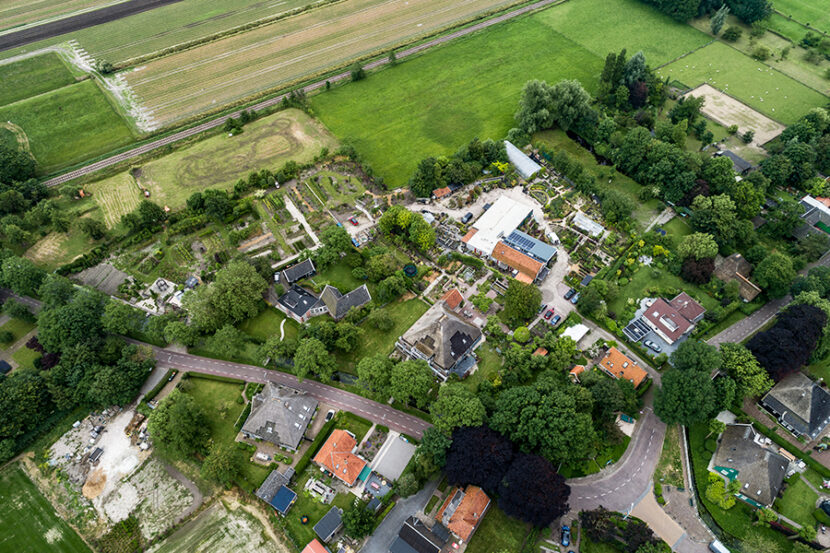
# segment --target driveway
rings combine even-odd
[[[388,553],[390,546],[397,536],[400,529],[406,519],[422,510],[438,486],[439,480],[436,479],[427,483],[425,487],[416,494],[407,498],[400,500],[369,538],[359,553]]]

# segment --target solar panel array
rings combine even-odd
[[[514,230],[514,231],[510,233],[506,240],[509,244],[514,245],[525,251],[529,251],[532,250],[536,242],[525,236],[523,236]]]

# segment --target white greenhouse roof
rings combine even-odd
[[[514,165],[521,176],[526,179],[530,177],[542,169],[540,165],[535,162],[518,148],[510,142],[505,140],[504,143],[509,160]]]

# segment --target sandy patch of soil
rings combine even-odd
[[[773,139],[783,131],[786,127],[706,83],[686,93],[686,96],[703,97],[705,101],[701,111],[704,115],[725,126],[737,125],[741,134],[749,130],[756,131],[753,143],[759,146]]]

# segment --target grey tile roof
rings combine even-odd
[[[289,288],[287,292],[278,298],[279,303],[299,317],[305,316],[319,301],[317,297],[303,288],[294,285]]]
[[[774,500],[780,491],[789,463],[785,457],[766,448],[754,441],[757,434],[751,425],[737,424],[727,426],[720,438],[720,442],[712,460],[712,466],[737,469],[737,479],[741,484],[741,494],[763,505],[770,505]]]
[[[321,295],[320,300],[328,307],[330,315],[336,320],[338,320],[345,316],[352,308],[358,308],[370,302],[372,298],[365,284],[343,295],[335,286],[326,285]]]
[[[263,483],[255,493],[257,497],[258,497],[264,501],[269,502],[283,485],[287,486],[294,473],[294,469],[290,467],[286,469],[285,473],[282,473],[278,470],[272,470]]]
[[[312,260],[307,258],[306,260],[286,268],[280,272],[281,281],[286,285],[293,284],[301,279],[306,278],[315,274],[316,270]]]
[[[391,553],[439,553],[446,542],[430,531],[420,520],[414,516],[405,521],[399,532],[398,536],[389,549]]]
[[[343,511],[337,507],[332,507],[317,523],[313,528],[314,531],[323,542],[328,542],[336,531],[342,526],[342,517]]]
[[[318,402],[303,392],[295,389],[268,382],[260,393],[253,398],[251,412],[241,430],[248,434],[256,436],[266,441],[295,449],[296,450],[317,407]]]
[[[797,372],[786,377],[772,388],[761,400],[762,404],[779,416],[781,422],[791,427],[799,434],[805,435],[810,439],[816,438],[827,426],[830,421],[830,393],[801,372]]]
[[[479,328],[463,320],[455,314],[444,307],[443,302],[439,302],[433,306],[404,333],[402,339],[423,354],[431,359],[432,363],[444,371],[450,371],[460,359],[466,355],[480,339],[482,334]]]

